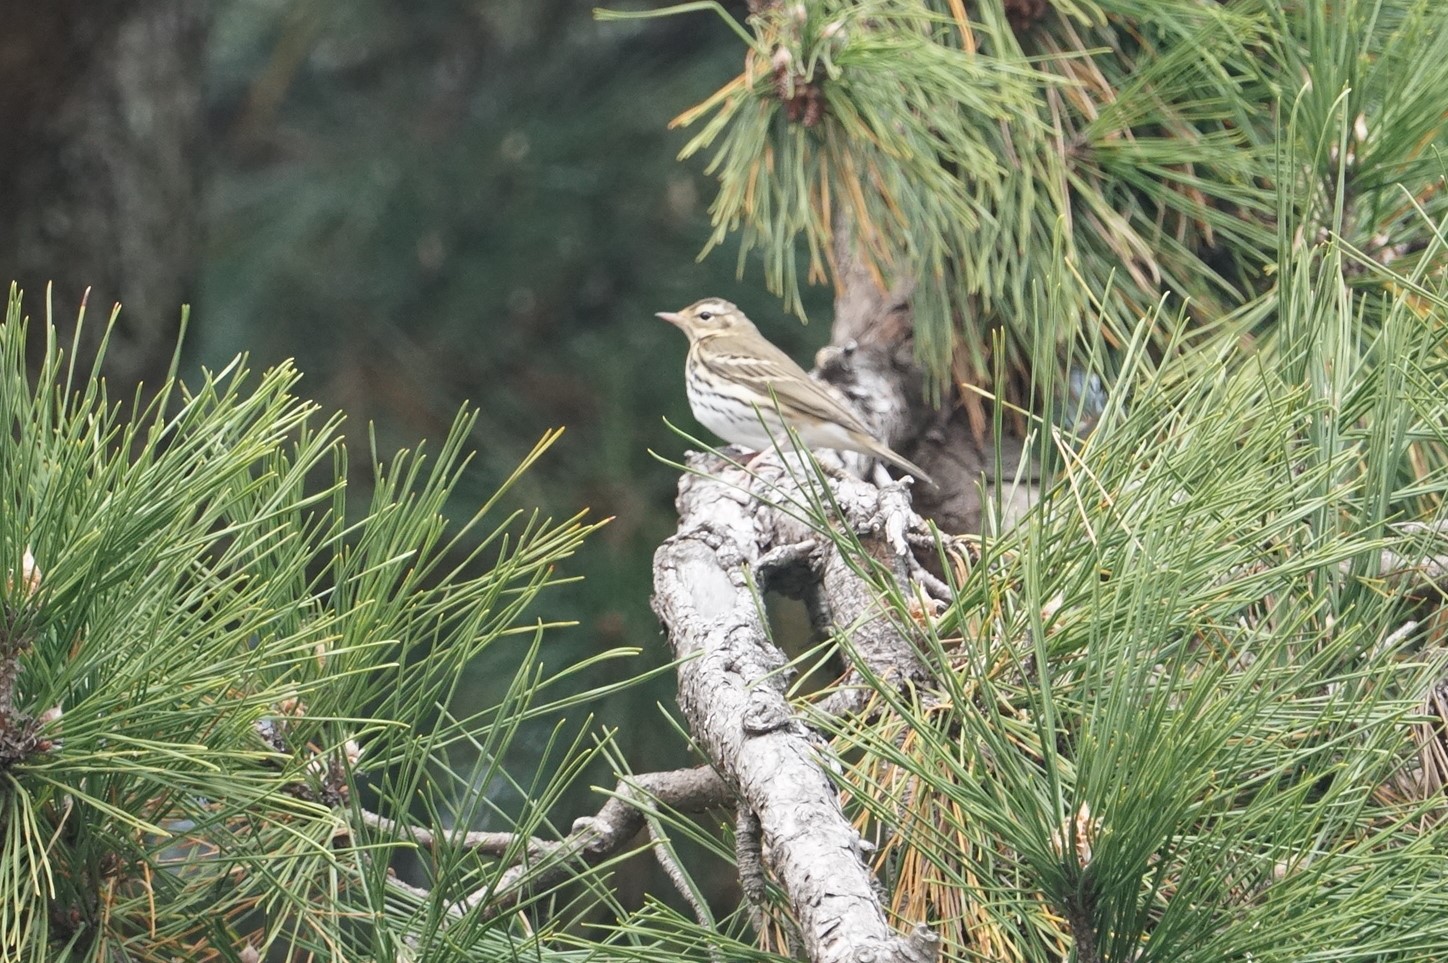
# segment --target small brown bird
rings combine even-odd
[[[788,437],[782,426],[787,424],[807,446],[857,452],[878,457],[933,485],[928,474],[875,438],[857,415],[760,333],[754,324],[733,303],[708,297],[678,312],[660,312],[657,316],[683,330],[691,342],[685,365],[687,395],[692,411],[700,423],[727,442],[763,452],[776,444],[788,448]]]

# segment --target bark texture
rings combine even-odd
[[[125,306],[106,357],[107,375],[126,387],[143,380],[154,385],[165,373],[174,348],[181,307],[191,297],[200,249],[199,177],[202,111],[202,59],[206,5],[187,0],[95,3],[90,0],[0,0],[0,15],[7,26],[0,39],[0,222],[0,279],[18,282],[26,293],[26,313],[43,315],[46,285],[54,281],[55,318],[63,331],[71,327],[85,291],[90,287],[88,344],[94,344],[115,301]]]
[[[804,563],[815,573],[829,573],[829,605],[839,614],[857,614],[873,657],[889,661],[906,650],[905,667],[889,671],[893,675],[916,672],[917,658],[902,632],[830,558],[834,543],[795,539],[801,532],[773,506],[804,498],[800,485],[777,459],[762,459],[750,473],[695,454],[693,464],[702,474],[683,477],[678,502],[681,526],[655,553],[655,605],[679,660],[679,703],[697,740],[759,826],[766,863],[788,896],[808,957],[818,963],[861,960],[908,963],[934,959],[935,935],[922,926],[906,937],[890,926],[865,857],[867,846],[844,815],[828,772],[823,742],[794,716],[786,696],[786,659],[768,638],[754,576]],[[861,481],[842,477],[831,482],[843,525],[883,517],[880,489]]]

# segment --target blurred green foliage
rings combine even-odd
[[[494,488],[549,427],[566,426],[565,437],[513,493],[514,502],[563,516],[582,506],[615,520],[574,559],[570,572],[587,578],[551,595],[543,618],[581,621],[550,640],[547,658],[565,664],[620,643],[640,646],[650,666],[666,655],[649,603],[652,548],[672,530],[675,472],[649,455],[650,449],[676,459],[686,445],[662,420],[696,431],[681,388],[685,340],[652,315],[713,293],[744,304],[790,352],[806,360],[828,331],[791,322],[754,276],[737,280],[730,252],[695,263],[710,231],[705,207],[710,191],[697,168],[675,162],[685,135],[667,130],[668,120],[736,72],[738,52],[715,17],[643,24],[598,24],[585,0],[324,0],[297,5],[274,0],[223,0],[212,24],[208,79],[213,168],[208,174],[208,247],[191,351],[209,365],[246,350],[261,364],[293,356],[309,376],[309,393],[348,412],[353,440],[371,421],[383,452],[443,434],[464,398],[481,408],[471,442],[481,454],[462,486],[480,497]],[[642,770],[683,763],[680,740],[657,722],[657,701],[672,709],[672,679],[667,676],[599,710],[633,766]],[[484,663],[470,682],[484,703],[498,673]],[[816,290],[809,309],[824,317],[830,292]]]

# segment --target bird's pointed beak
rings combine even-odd
[[[657,312],[655,316],[676,326],[682,327],[684,319],[680,313],[674,312]]]

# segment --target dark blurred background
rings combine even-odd
[[[547,594],[540,619],[578,621],[544,644],[555,667],[613,646],[641,646],[645,655],[598,670],[619,679],[663,663],[666,649],[649,606],[651,550],[672,530],[676,472],[649,455],[651,449],[677,460],[687,445],[663,424],[664,417],[695,433],[681,384],[685,339],[652,315],[712,294],[735,299],[801,361],[827,338],[826,324],[798,325],[765,293],[753,264],[737,279],[737,251],[726,246],[697,264],[708,234],[711,187],[699,164],[674,160],[687,135],[666,123],[738,73],[742,45],[718,18],[707,13],[646,22],[597,23],[592,0],[165,0],[113,3],[0,1],[9,34],[0,41],[0,121],[12,135],[0,149],[0,270],[25,286],[29,314],[43,315],[43,290],[53,279],[56,320],[68,322],[88,285],[92,317],[125,303],[108,370],[119,386],[164,375],[182,301],[193,304],[183,373],[248,351],[256,368],[295,357],[313,399],[346,413],[358,488],[366,485],[368,425],[374,425],[382,454],[442,436],[464,401],[481,409],[463,500],[485,499],[550,426],[568,431],[507,502],[560,517],[583,509],[615,519],[564,572],[584,580]],[[674,708],[671,675],[595,707],[635,770],[695,762],[659,714]],[[492,702],[511,667],[480,664],[468,689],[479,705]],[[830,292],[817,290],[810,312],[825,318]],[[568,804],[591,809],[599,800],[574,797]],[[588,781],[612,784],[602,769]],[[724,5],[742,18],[743,1]]]

